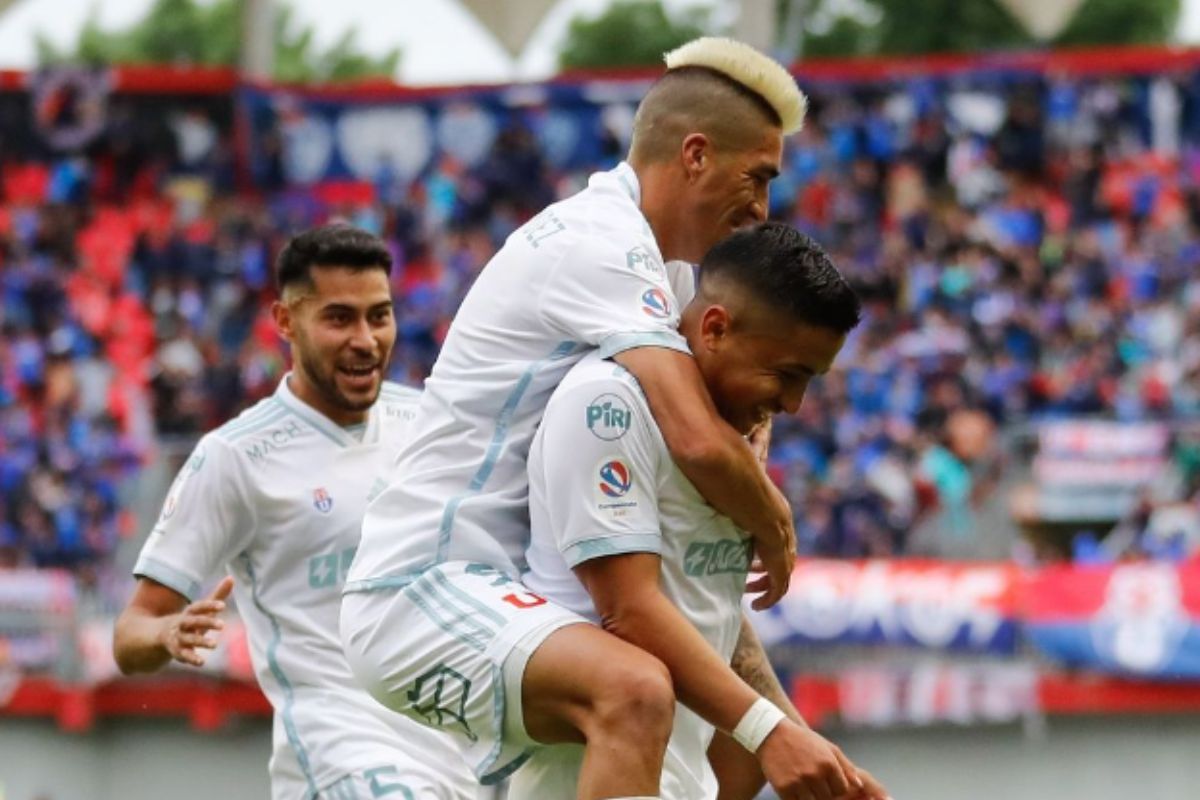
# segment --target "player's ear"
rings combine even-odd
[[[293,342],[293,319],[291,306],[279,300],[277,300],[272,303],[271,311],[273,319],[279,334],[285,341]]]
[[[731,316],[727,308],[719,304],[713,304],[704,309],[700,321],[700,338],[706,348],[711,351],[718,349],[729,336],[732,320]]]
[[[711,157],[711,145],[707,136],[702,133],[690,133],[684,139],[681,146],[681,155],[683,166],[689,178],[694,179],[707,167]]]

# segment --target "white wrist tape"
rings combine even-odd
[[[764,698],[759,697],[752,705],[743,716],[733,731],[732,736],[735,741],[750,752],[755,754],[762,743],[778,724],[786,718],[785,714],[772,703]]]

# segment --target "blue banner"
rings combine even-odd
[[[548,84],[426,92],[399,89],[343,92],[246,87],[239,90],[239,108],[249,127],[248,150],[255,180],[268,183],[273,170],[285,183],[302,185],[334,180],[379,181],[386,177],[407,185],[447,156],[463,168],[479,168],[494,154],[505,157],[496,168],[520,168],[522,154],[531,154],[557,169],[589,169],[617,161],[624,155],[636,105],[648,86],[648,80]]]

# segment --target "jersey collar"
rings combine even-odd
[[[622,190],[633,202],[640,209],[641,194],[639,181],[635,171],[628,162],[622,161],[610,172]]]
[[[299,398],[291,391],[288,381],[292,373],[288,371],[282,378],[275,394],[277,398],[290,410],[323,435],[344,447],[357,446],[359,442],[337,424]],[[369,410],[367,424],[362,440],[362,444],[373,443],[378,436],[378,401]]]

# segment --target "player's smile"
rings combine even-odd
[[[700,222],[698,239],[706,241],[705,250],[729,234],[765,221],[769,202],[768,185],[779,173],[782,154],[782,136],[777,128],[763,131],[762,142],[746,150],[720,154],[716,160],[707,190],[719,205],[709,211],[709,224],[702,223],[706,212],[699,211],[696,218]]]
[[[382,380],[382,371],[379,364],[338,366],[338,373],[351,388],[358,392],[372,391],[378,382]]]
[[[703,342],[693,333],[689,339],[708,388],[722,417],[743,435],[747,435],[775,415],[782,413],[793,414],[798,411],[810,380],[815,376],[827,372],[844,343],[845,336],[833,330],[800,322],[787,322],[772,314],[759,311],[741,330],[726,331]]]
[[[313,290],[296,304],[293,353],[297,364],[296,375],[299,379],[299,395],[335,422],[349,424],[360,420],[374,402],[383,384],[384,374],[395,341],[396,331],[387,276],[382,270],[357,271],[340,268],[327,268],[313,272]]]

